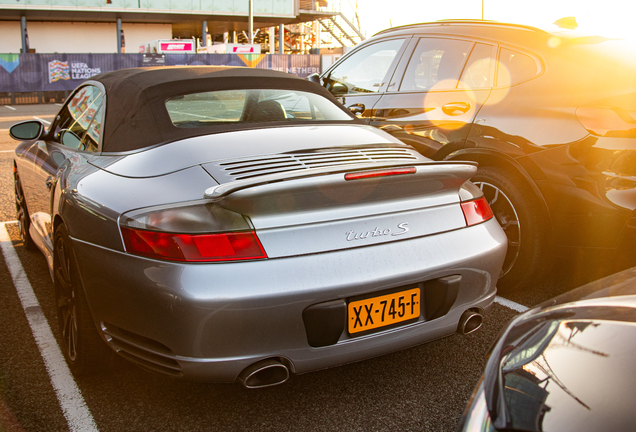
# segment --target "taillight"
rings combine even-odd
[[[470,226],[484,222],[492,218],[493,217],[493,213],[485,197],[482,197],[477,199],[460,203],[467,225]]]
[[[183,234],[148,231],[122,227],[121,231],[127,252],[152,258],[191,262],[204,262],[261,259],[267,257],[259,240],[254,232],[237,232],[214,234]]]
[[[576,114],[577,118],[582,125],[592,134],[597,136],[606,137],[636,138],[636,112],[627,110],[617,107],[609,107],[605,106],[597,107],[587,106],[577,107]]]
[[[355,180],[373,178],[409,174],[415,174],[418,170],[414,167],[402,167],[400,168],[383,169],[379,170],[365,171],[349,173],[345,174],[345,180]]]
[[[144,209],[127,213],[120,218],[121,231],[126,252],[151,258],[190,262],[205,262],[262,259],[267,256],[253,228],[242,215],[207,202],[199,202],[176,206],[167,206]]]

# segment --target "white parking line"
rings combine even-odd
[[[98,431],[92,415],[87,406],[75,382],[40,306],[12,244],[5,225],[13,222],[0,222],[0,247],[33,334],[47,369],[47,371],[70,430],[75,432]]]
[[[35,118],[35,119],[47,124],[48,124],[52,123],[46,120],[44,120],[35,116],[32,117]]]
[[[530,309],[527,307],[510,300],[504,298],[499,296],[496,296],[494,302],[506,307],[507,307],[518,312],[522,313]]]
[[[0,151],[0,153],[12,153],[15,151],[13,150],[4,150]]]
[[[5,108],[11,109],[12,110],[16,110],[16,108],[6,105],[5,104]]]

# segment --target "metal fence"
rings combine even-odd
[[[241,66],[278,70],[305,77],[313,73],[320,73],[321,66],[320,55],[242,54],[0,54],[0,104],[41,103],[58,102],[64,100],[67,95],[83,81],[103,72],[135,67],[152,66],[204,65]]]

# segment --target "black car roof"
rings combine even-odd
[[[570,38],[575,31],[571,30],[566,31],[556,28],[552,31],[531,26],[493,21],[469,20],[444,20],[440,21],[412,24],[391,28],[378,32],[362,44],[372,43],[383,38],[417,35],[436,35],[446,37],[464,37],[494,41],[503,41],[507,43],[533,49],[541,49],[551,37],[556,36]]]
[[[409,24],[395,27],[383,30],[373,36],[406,30],[423,29],[434,27],[451,27],[463,26],[466,27],[472,27],[476,29],[485,29],[494,27],[516,29],[522,29],[534,31],[542,33],[547,33],[546,31],[532,26],[520,24],[509,23],[487,20],[456,19],[454,20],[442,20],[431,22]]]
[[[539,48],[544,47],[547,40],[555,36],[560,38],[560,45],[572,45],[595,44],[610,40],[608,37],[586,33],[574,28],[560,27],[556,25],[543,28],[521,24],[484,20],[459,20],[443,20],[432,22],[410,24],[382,30],[367,40],[372,41],[379,37],[389,37],[394,35],[427,34],[440,34],[456,36],[481,37],[494,40],[500,40],[510,43],[514,43],[534,45]]]
[[[290,74],[271,70],[242,67],[200,66],[176,66],[174,67],[134,68],[103,73],[92,78],[88,83],[101,83],[106,92],[106,109],[102,145],[102,152],[125,152],[144,148],[157,144],[200,135],[255,127],[255,125],[242,123],[222,124],[200,128],[179,128],[173,125],[165,106],[165,102],[172,97],[192,93],[221,90],[242,89],[278,89],[297,90],[319,94],[339,106],[335,98],[323,87]],[[345,108],[340,108],[354,118]]]

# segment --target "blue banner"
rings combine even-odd
[[[183,65],[210,65],[237,66],[281,70],[304,78],[313,73],[320,73],[320,55],[244,54],[167,54],[162,58],[144,58],[144,54],[0,54],[0,92],[24,92],[73,90],[83,81],[104,72],[128,68],[162,64],[166,66]]]

